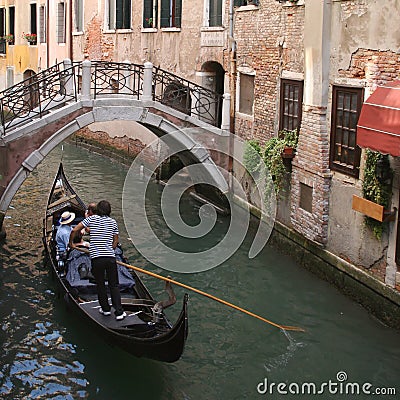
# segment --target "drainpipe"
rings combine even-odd
[[[70,0],[69,5],[69,54],[69,58],[73,63],[73,37],[72,33],[73,29],[73,21],[72,4],[72,0]]]
[[[50,59],[49,50],[50,46],[49,45],[49,19],[50,21],[49,14],[49,0],[46,0],[46,68],[49,68]]]

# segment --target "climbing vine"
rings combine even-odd
[[[383,206],[385,208],[389,208],[391,197],[391,178],[390,183],[380,182],[377,177],[377,165],[378,161],[383,159],[384,155],[378,152],[375,152],[368,149],[366,151],[366,162],[364,172],[364,177],[362,186],[363,196],[366,199]],[[365,223],[373,232],[376,238],[380,240],[385,227],[384,223],[381,222],[369,217],[365,217]],[[390,170],[390,175],[392,175],[392,171]]]

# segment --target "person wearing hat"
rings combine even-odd
[[[59,253],[63,253],[67,252],[70,235],[72,229],[71,225],[76,215],[72,212],[66,211],[61,215],[60,221],[60,225],[57,231],[56,236],[56,241]]]

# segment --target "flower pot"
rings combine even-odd
[[[285,146],[282,153],[282,158],[286,158],[291,159],[295,157],[295,149],[293,147]]]

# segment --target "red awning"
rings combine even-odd
[[[361,112],[357,126],[357,143],[360,147],[364,147],[394,156],[400,156],[400,79],[383,86],[378,87],[362,106]]]

